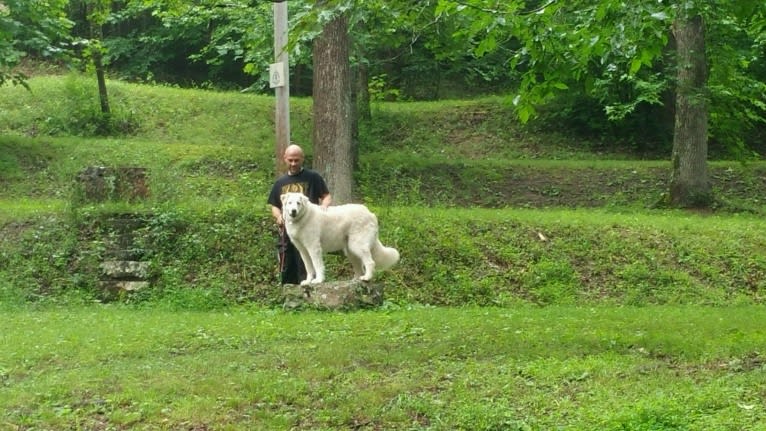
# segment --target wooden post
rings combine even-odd
[[[275,87],[276,104],[275,121],[276,134],[275,137],[275,153],[276,159],[275,166],[277,178],[286,171],[286,166],[283,160],[283,154],[290,141],[289,83],[288,33],[288,12],[286,0],[282,0],[273,2],[274,20],[274,39],[275,63],[283,63],[283,75],[281,85]]]

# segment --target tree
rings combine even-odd
[[[708,107],[706,90],[707,66],[705,51],[705,39],[703,19],[699,14],[685,10],[677,18],[673,26],[673,33],[676,41],[677,61],[677,74],[675,124],[672,159],[672,167],[669,196],[671,204],[678,207],[708,207],[712,200],[712,190],[707,165],[708,143]]]
[[[476,52],[492,51],[503,45],[516,45],[512,66],[521,73],[521,81],[513,102],[520,119],[525,122],[537,114],[537,107],[555,98],[557,94],[579,90],[600,102],[609,119],[618,120],[632,114],[639,106],[663,104],[663,92],[673,89],[677,97],[670,202],[680,207],[705,205],[711,202],[707,166],[708,97],[730,97],[734,88],[728,85],[740,78],[737,104],[744,108],[729,110],[744,123],[765,120],[763,96],[749,96],[747,88],[763,88],[763,84],[743,76],[742,69],[747,59],[720,49],[715,59],[717,69],[732,73],[715,75],[718,92],[712,95],[706,79],[708,67],[705,60],[704,18],[715,22],[721,33],[745,35],[743,22],[759,10],[755,3],[737,0],[702,2],[687,0],[668,3],[651,0],[641,0],[628,4],[615,0],[555,2],[534,2],[531,7],[520,1],[504,2],[439,0],[437,16],[463,14],[471,17],[472,24],[455,34],[474,40]],[[683,38],[676,57],[669,58],[666,53],[672,24],[674,36]],[[665,64],[676,66],[678,81],[671,79]]]
[[[101,112],[104,115],[109,116],[111,112],[110,108],[105,75],[105,67],[103,59],[104,53],[104,48],[102,43],[103,37],[103,25],[106,21],[110,12],[111,0],[85,0],[86,18],[89,23],[90,31],[90,38],[87,43],[86,57],[87,55],[92,61],[96,75]]]
[[[315,39],[313,49],[313,120],[314,168],[323,173],[336,203],[346,203],[352,201],[353,181],[352,123],[351,76],[349,58],[348,17],[342,12],[331,16],[325,24],[319,37]],[[323,6],[325,2],[319,2],[318,6]]]

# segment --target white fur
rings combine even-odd
[[[399,252],[393,248],[383,246],[378,238],[378,218],[363,205],[357,204],[349,204],[329,207],[325,210],[318,205],[311,203],[307,197],[301,193],[286,193],[281,196],[283,217],[288,235],[299,252],[307,270],[307,278],[300,284],[321,283],[325,280],[325,268],[323,258],[323,253],[343,250],[351,262],[356,278],[365,281],[371,280],[375,269],[384,270],[394,265],[399,259]]]

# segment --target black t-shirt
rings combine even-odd
[[[288,192],[295,192],[302,193],[307,196],[312,203],[319,204],[322,197],[330,192],[323,178],[316,172],[312,170],[303,168],[301,172],[296,175],[284,175],[277,180],[272,188],[268,198],[268,204],[282,209],[281,195]]]

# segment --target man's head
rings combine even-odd
[[[299,174],[303,166],[304,158],[304,153],[301,147],[294,144],[290,144],[285,150],[283,158],[286,164],[290,175],[294,175]]]

